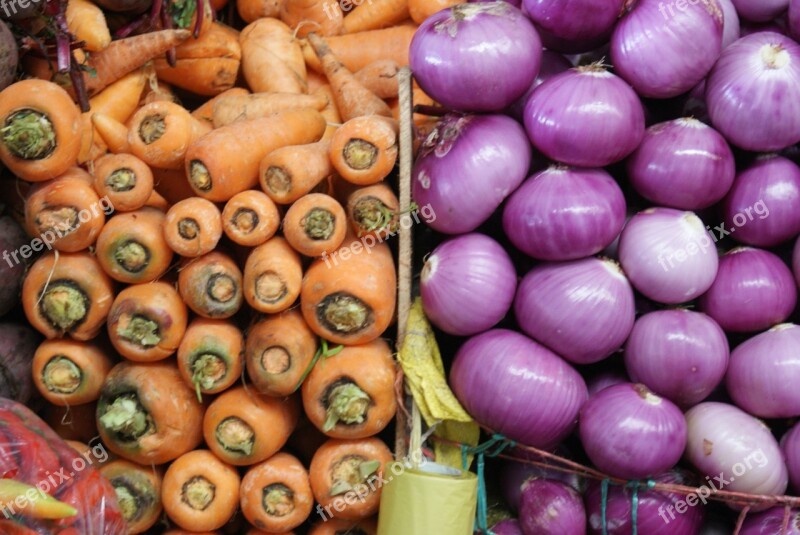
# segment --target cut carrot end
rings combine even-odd
[[[83,377],[82,371],[73,361],[66,357],[58,355],[50,359],[45,366],[42,372],[42,380],[44,384],[50,392],[61,394],[70,394],[76,391],[81,384]]]
[[[82,321],[88,314],[89,299],[83,290],[71,284],[65,282],[51,285],[43,295],[40,305],[40,310],[49,323],[55,328],[63,332],[68,331]]]
[[[216,488],[214,484],[206,478],[202,476],[194,476],[183,484],[182,491],[182,501],[194,510],[203,511],[215,500]]]
[[[166,130],[166,123],[164,114],[160,113],[147,116],[141,121],[138,133],[140,138],[146,146],[151,144],[162,137]]]
[[[309,211],[301,221],[305,234],[313,240],[328,240],[335,231],[335,216],[329,210],[317,207]]]
[[[111,172],[104,182],[112,191],[120,193],[132,190],[136,185],[136,174],[131,168],[121,168]]]
[[[255,435],[254,431],[251,426],[241,419],[237,417],[228,417],[221,421],[215,431],[215,436],[217,441],[225,450],[247,456],[251,455],[254,449]]]
[[[209,191],[212,186],[212,179],[208,169],[200,160],[192,160],[190,164],[189,180],[193,187],[201,191]]]
[[[291,366],[291,356],[285,348],[280,346],[268,347],[262,354],[261,359],[261,366],[268,374],[277,375],[286,372]]]
[[[45,158],[55,150],[57,142],[54,126],[48,116],[36,110],[26,108],[15,112],[9,115],[4,126],[0,130],[3,142],[11,153],[18,158],[26,160],[37,160]]]
[[[355,170],[365,170],[370,168],[375,165],[379,151],[375,145],[363,139],[354,138],[347,142],[343,150],[343,155],[345,163],[351,168]]]
[[[203,390],[208,390],[212,388],[227,375],[227,366],[224,360],[216,354],[208,353],[202,353],[195,358],[192,363],[192,368],[193,372],[192,379],[193,383]]]
[[[142,315],[135,314],[133,315],[123,314],[120,318],[117,327],[117,335],[121,338],[129,342],[145,348],[154,347],[161,341],[160,328],[159,324],[155,321]]]
[[[292,179],[291,174],[287,172],[284,168],[276,166],[270,166],[265,173],[267,190],[276,195],[286,194],[291,189]]]
[[[107,406],[105,412],[99,418],[100,423],[107,429],[113,432],[123,441],[134,441],[147,433],[151,428],[150,417],[135,395],[126,394],[116,398],[111,404]]]
[[[327,418],[323,426],[323,431],[330,431],[340,422],[347,424],[359,424],[364,422],[367,412],[372,400],[368,394],[354,383],[344,380],[331,388],[326,400],[327,408]]]
[[[345,334],[353,334],[365,329],[374,321],[371,308],[359,298],[349,294],[337,293],[326,297],[317,308],[318,319],[328,329],[335,332]]]
[[[291,513],[295,509],[294,496],[294,492],[284,484],[280,483],[277,483],[266,486],[263,490],[262,507],[266,514],[276,517],[283,517]]]

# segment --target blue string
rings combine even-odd
[[[608,535],[607,528],[607,508],[608,488],[610,481],[609,479],[604,479],[601,484],[601,511],[602,531],[602,535]]]
[[[639,488],[641,487],[641,482],[637,480],[626,482],[625,487],[632,489],[631,504],[631,509],[632,535],[637,535],[638,529]],[[604,479],[601,484],[601,509],[602,531],[603,535],[608,535],[607,526],[607,514],[608,488],[611,483],[610,479]],[[656,483],[652,480],[649,480],[645,483],[647,490],[654,488]]]
[[[475,523],[475,531],[489,535],[494,535],[492,531],[488,528],[488,504],[486,487],[484,474],[485,470],[485,456],[491,457],[495,457],[501,454],[506,448],[515,446],[516,442],[507,438],[500,434],[494,434],[491,438],[484,443],[473,447],[463,444],[461,446],[462,462],[462,466],[464,470],[468,469],[467,463],[469,455],[475,455],[477,459],[477,474],[478,484],[477,513]]]

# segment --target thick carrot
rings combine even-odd
[[[192,197],[175,203],[167,212],[164,224],[164,236],[169,246],[178,254],[184,257],[198,257],[213,251],[222,236],[222,224],[220,211],[213,203],[205,199]]]
[[[74,405],[96,401],[99,397],[103,383],[113,365],[110,353],[97,343],[65,340],[45,340],[37,349],[32,360],[32,370],[34,383],[41,395],[51,403],[58,405]]]
[[[399,92],[398,74],[400,67],[394,60],[377,60],[353,74],[358,82],[381,99],[396,98]]]
[[[154,70],[149,77],[149,83],[141,98],[140,105],[143,106],[154,102],[165,101],[177,104],[181,104],[180,100],[174,89],[168,84],[159,80],[155,76]]]
[[[309,516],[313,507],[314,499],[306,469],[298,459],[290,454],[281,452],[262,462],[249,468],[241,483],[240,496],[242,512],[249,523],[262,530],[282,533],[299,527]]]
[[[302,109],[306,108],[321,111],[329,104],[324,95],[309,95],[290,93],[265,92],[224,97],[217,100],[213,108],[212,121],[216,129],[235,122],[267,117],[279,111]]]
[[[168,169],[152,168],[154,179],[154,189],[160,193],[171,205],[180,201],[194,196],[194,192],[189,184],[184,169]]]
[[[100,468],[100,474],[109,481],[114,488],[124,518],[127,524],[128,533],[132,535],[143,533],[155,525],[161,515],[162,509],[161,492],[163,473],[162,469],[148,466],[144,466],[122,459],[117,459]]]
[[[238,380],[241,376],[243,368],[244,340],[242,332],[232,322],[202,318],[195,318],[188,326],[177,352],[178,367],[185,382],[197,392],[198,396],[205,394],[214,394],[224,391]]]
[[[302,197],[292,204],[285,216],[282,225],[284,236],[290,245],[300,254],[311,257],[317,257],[335,250],[341,245],[347,233],[347,221],[343,207],[333,197],[320,193],[312,193]]]
[[[97,52],[107,47],[111,41],[111,35],[102,10],[94,3],[88,0],[69,0],[66,9],[66,22],[71,34],[79,41],[84,41],[83,48],[91,52]]]
[[[242,50],[242,73],[250,89],[254,92],[274,92],[303,93],[307,92],[306,66],[301,47],[288,26],[279,20],[272,18],[261,18],[251,23],[243,29],[240,35],[240,42]]]
[[[180,269],[178,281],[178,286],[181,296],[188,306],[196,313],[207,318],[223,319],[233,316],[239,309],[243,303],[242,274],[235,262],[230,257],[219,251],[214,251],[201,257],[185,260]]]
[[[144,207],[154,208],[164,213],[169,209],[170,203],[161,195],[155,190],[153,190]]]
[[[315,33],[309,33],[308,39],[320,59],[323,70],[331,86],[338,111],[344,120],[349,120],[359,116],[374,115],[391,116],[391,111],[384,101],[364,87],[347,68],[343,66],[331,50],[324,39]]]
[[[120,292],[115,299],[109,314],[107,324],[109,337],[116,350],[127,359],[142,362],[147,362],[165,359],[177,350],[187,325],[187,310],[178,293],[171,284],[163,282],[152,283],[129,286]]]
[[[398,154],[397,131],[398,126],[394,120],[376,116],[365,116],[349,120],[337,130],[331,141],[330,157],[334,167],[345,180],[358,185],[369,185],[379,182],[391,173],[396,163]]]
[[[316,500],[328,515],[347,520],[357,520],[371,516],[378,510],[381,491],[380,483],[386,464],[393,459],[390,451],[380,439],[374,438],[350,440],[331,439],[320,447],[311,462],[309,470],[311,486]],[[359,498],[344,501],[347,494]]]
[[[90,110],[87,114],[99,113],[125,124],[137,109],[147,78],[140,68],[122,77],[94,96],[89,100]]]
[[[410,16],[415,23],[421,24],[431,15],[454,5],[464,3],[464,0],[407,0],[408,4],[408,9]]]
[[[282,147],[275,150],[266,155],[260,164],[259,178],[261,187],[273,201],[279,204],[290,204],[296,201],[316,187],[321,181],[332,174],[334,170],[330,162],[330,143],[326,141],[303,145]]]
[[[261,191],[253,190],[247,190],[234,195],[225,205],[222,214],[222,223],[224,232],[230,240],[240,245],[251,247],[258,246],[270,239],[278,230],[281,219],[279,211],[273,200]]]
[[[266,154],[282,146],[310,143],[318,141],[325,129],[325,121],[318,111],[310,110],[290,110],[277,113],[269,117],[236,123],[213,130],[191,145],[186,154],[186,167],[190,184],[198,196],[217,202],[226,201],[237,193],[250,189],[258,184],[259,163]]]
[[[389,27],[397,24],[405,20],[409,17],[409,0],[384,0],[380,2],[363,2],[355,7],[344,19],[344,27],[345,33],[353,33],[379,29]]]
[[[12,84],[0,92],[0,160],[15,176],[28,181],[43,181],[57,177],[76,164],[81,145],[81,118],[80,111],[66,91],[54,83],[35,79],[28,79]]]
[[[323,95],[328,101],[327,105],[321,112],[321,113],[327,122],[327,126],[325,132],[322,137],[322,140],[329,141],[342,122],[341,117],[336,106],[335,100],[331,86],[328,83],[316,89],[315,94]]]
[[[250,306],[259,312],[270,313],[276,313],[287,309],[296,301],[300,293],[303,276],[301,258],[283,237],[274,237],[251,251],[246,261],[244,271],[244,296]]]
[[[148,104],[139,109],[132,118],[128,138],[132,153],[151,166],[168,169],[181,169],[184,165],[184,157],[189,146],[203,135],[211,130],[208,124],[195,118],[182,106],[167,101],[160,101]]]
[[[198,401],[193,390],[184,383],[173,360],[150,363],[121,362],[112,369],[107,378],[97,404],[97,423],[100,436],[104,444],[113,452],[129,460],[145,465],[166,463],[195,448],[202,440],[202,423],[204,406]]]
[[[227,390],[218,396],[208,407],[203,422],[203,431],[206,443],[211,450],[219,459],[237,466],[248,466],[265,460],[279,451],[286,442],[297,423],[299,408],[295,398],[280,398],[265,396],[239,386]]]
[[[247,89],[239,87],[233,87],[233,88],[226,90],[212,98],[207,100],[197,108],[191,112],[192,116],[196,118],[213,124],[213,110],[218,101],[229,96],[240,95],[246,95],[250,93]]]
[[[167,271],[173,258],[173,252],[164,238],[162,228],[166,217],[161,210],[146,206],[138,210],[121,213],[110,219],[99,234],[96,245],[96,255],[103,270],[113,279],[126,283],[148,282],[157,279]]]
[[[272,396],[288,396],[295,392],[307,373],[318,350],[318,341],[316,336],[308,327],[297,308],[265,317],[250,327],[246,341],[245,360],[249,378],[259,392]]]
[[[128,141],[128,128],[121,122],[109,116],[102,113],[93,113],[91,116],[92,123],[97,133],[105,144],[110,152],[117,154],[130,152],[130,144]]]
[[[94,187],[98,194],[107,198],[117,211],[132,211],[143,207],[153,190],[153,175],[148,165],[138,158],[130,154],[108,154],[95,161],[94,170]]]
[[[397,231],[398,222],[399,200],[390,187],[383,182],[370,186],[359,188],[348,196],[346,207],[347,215],[352,229],[358,237],[370,235],[376,238],[383,239]]]
[[[280,13],[281,0],[236,0],[236,5],[238,13],[245,22],[251,23],[261,18],[270,17],[278,17]]]
[[[411,24],[404,24],[390,28],[328,37],[326,41],[334,56],[351,72],[355,72],[378,60],[393,60],[401,66],[409,65],[408,53],[411,41],[416,30],[416,26]],[[322,67],[319,59],[310,43],[304,40],[301,44],[307,66],[322,73]]]
[[[98,433],[95,421],[96,403],[88,403],[86,404],[64,407],[51,404],[46,404],[43,410],[43,420],[63,439],[76,440],[87,443],[97,438]]]
[[[240,478],[235,468],[223,462],[208,450],[195,450],[182,455],[171,464],[164,475],[162,490],[162,500],[164,509],[168,517],[178,526],[195,531],[219,529],[226,524],[236,511],[239,500]]]
[[[340,3],[336,0],[284,0],[280,12],[280,19],[295,31],[297,37],[304,37],[310,32],[316,32],[323,36],[338,35],[343,33],[343,13]]]
[[[313,70],[309,70],[307,73],[308,91],[309,94],[315,94],[319,89],[321,87],[328,84],[327,78],[324,75]]]
[[[346,520],[335,518],[331,518],[316,523],[309,530],[308,535],[339,535],[343,533],[355,535],[377,535],[377,523],[376,519],[372,518],[363,519],[358,521]]]

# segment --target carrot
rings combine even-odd
[[[71,405],[87,403],[98,399],[104,381],[113,365],[110,354],[97,344],[64,339],[66,340],[45,340],[36,350],[32,363],[34,384],[45,399],[56,405]]]
[[[378,60],[370,64],[353,74],[358,82],[381,99],[396,98],[399,92],[399,86],[397,77],[400,67],[396,61],[390,59],[388,60]]]
[[[316,364],[302,385],[302,398],[306,414],[316,427],[333,438],[363,438],[377,434],[387,426],[396,413],[396,401],[394,387],[396,376],[395,365],[389,345],[382,338],[363,345],[345,347],[336,355]]]
[[[464,3],[464,0],[407,0],[408,4],[408,10],[412,20],[418,24],[422,24],[428,17],[435,13],[454,5]]]
[[[114,208],[108,198],[100,199],[92,186],[92,177],[81,169],[76,167],[69,170],[55,180],[38,183],[31,189],[25,204],[25,217],[26,229],[30,235],[41,237],[37,250],[42,250],[43,243],[62,252],[75,252],[86,248],[93,244],[100,233],[106,218]]]
[[[169,246],[178,254],[185,257],[197,257],[211,252],[216,246],[222,235],[222,224],[220,211],[215,205],[206,199],[192,197],[175,203],[167,212],[164,224],[164,236]]]
[[[236,4],[237,10],[241,18],[247,23],[251,23],[261,18],[270,17],[278,17],[280,13],[281,0],[236,0]]]
[[[228,238],[237,244],[250,247],[260,245],[268,240],[277,232],[281,220],[279,211],[272,199],[262,192],[255,190],[246,190],[235,195],[226,203],[222,213],[222,221],[223,229]]]
[[[251,23],[243,29],[240,35],[240,42],[242,50],[242,73],[250,89],[254,92],[274,92],[303,93],[307,92],[306,66],[300,46],[289,27],[279,20],[272,18],[261,18]]]
[[[338,111],[343,119],[347,120],[366,115],[379,115],[390,117],[391,111],[384,101],[364,87],[355,77],[335,56],[323,38],[314,33],[309,33],[308,39],[320,59],[322,68],[331,86]]]
[[[94,96],[89,100],[90,108],[88,115],[99,113],[123,123],[131,117],[138,107],[139,101],[145,86],[146,78],[141,69],[137,69],[116,81]]]
[[[143,363],[125,361],[118,364],[109,373],[97,404],[97,423],[100,436],[104,444],[113,452],[129,460],[145,465],[166,463],[195,448],[202,440],[202,422],[204,406],[196,399],[194,391],[183,382],[173,360]]]
[[[366,438],[354,440],[330,439],[318,449],[311,462],[309,470],[311,486],[316,500],[328,515],[347,520],[357,520],[373,515],[378,509],[381,491],[380,482],[387,463],[393,460],[391,452],[381,440],[376,438]],[[356,496],[358,500],[353,499],[343,502],[348,492],[350,497]]]
[[[43,418],[48,425],[63,439],[77,440],[87,443],[97,438],[98,433],[95,421],[96,403],[89,403],[85,404],[64,407],[46,403],[43,412]]]
[[[288,146],[279,148],[266,155],[260,164],[259,177],[261,187],[273,201],[279,204],[290,204],[296,201],[309,192],[334,171],[329,158],[330,143],[325,140],[320,142],[296,146]]]
[[[342,121],[337,108],[332,90],[329,84],[325,84],[316,90],[315,94],[323,95],[328,101],[328,105],[320,112],[327,121],[327,126],[325,132],[322,137],[322,140],[327,141],[331,139],[340,125]]]
[[[353,33],[379,29],[393,26],[405,20],[409,17],[409,0],[384,0],[380,2],[363,2],[355,7],[344,19],[344,27],[345,33]]]
[[[213,123],[213,109],[217,102],[227,97],[232,96],[245,95],[250,94],[246,88],[234,87],[233,88],[226,90],[212,98],[207,100],[201,105],[193,111],[191,113],[194,118],[211,123]]]
[[[222,527],[234,514],[238,506],[239,496],[240,478],[235,468],[223,462],[208,450],[195,450],[182,455],[171,464],[164,475],[162,490],[162,499],[165,512],[173,522],[184,529],[199,530],[213,530]]]
[[[383,239],[397,231],[398,221],[399,202],[396,195],[386,183],[379,183],[371,186],[359,188],[349,195],[346,206],[347,216],[353,230],[358,237],[370,235],[376,238]]]
[[[277,112],[307,108],[322,111],[328,104],[327,98],[323,95],[309,95],[290,93],[266,92],[240,95],[231,95],[217,100],[213,108],[212,119],[215,129],[235,122],[267,117]]]
[[[336,0],[284,0],[280,12],[280,19],[294,31],[297,37],[305,37],[309,32],[313,31],[325,36],[336,35],[343,33],[343,15],[340,3]]]
[[[81,118],[80,111],[66,91],[54,83],[42,80],[30,79],[16,82],[0,92],[0,161],[15,175],[24,180],[37,182],[55,178],[76,164],[81,145]]]
[[[244,271],[244,296],[249,305],[257,311],[265,313],[276,313],[287,309],[295,302],[300,294],[301,283],[303,277],[301,259],[284,238],[280,237],[274,237],[251,251],[246,261]]]
[[[335,57],[351,72],[355,72],[378,60],[393,60],[402,67],[409,64],[408,53],[411,41],[416,30],[416,26],[411,24],[404,24],[390,28],[328,37],[326,42]],[[307,66],[319,72],[323,71],[320,61],[309,41],[302,41],[301,45]]]
[[[97,133],[102,141],[106,144],[109,151],[116,154],[130,152],[130,144],[128,141],[128,129],[124,124],[109,116],[98,112],[91,115],[91,121]]]
[[[246,535],[295,535],[295,531],[282,532],[278,533],[274,532],[269,532],[255,528],[248,530]],[[356,533],[351,535],[357,535]]]
[[[299,311],[294,309],[265,317],[249,328],[246,343],[245,360],[249,378],[259,392],[272,396],[288,396],[295,392],[303,380],[317,353],[319,344],[315,335],[308,327]]]
[[[132,211],[143,207],[153,190],[153,175],[148,165],[138,158],[129,154],[108,154],[96,160],[94,167],[94,186],[98,194],[107,198],[117,211]]]
[[[122,459],[117,459],[100,468],[100,474],[109,481],[114,488],[129,534],[142,534],[155,525],[161,515],[162,509],[161,493],[163,474],[163,469],[144,466]]]
[[[169,203],[173,204],[190,197],[194,197],[194,192],[189,184],[184,169],[168,169],[152,168],[154,180],[154,189],[167,199]]]
[[[255,119],[218,128],[207,134],[191,145],[186,154],[186,169],[190,184],[198,196],[217,202],[226,201],[237,193],[250,189],[258,184],[259,163],[266,154],[282,146],[311,143],[319,140],[325,129],[325,119],[315,110],[288,110],[260,119]]]
[[[330,157],[334,167],[345,180],[358,185],[369,185],[379,182],[391,173],[396,163],[398,154],[397,133],[397,124],[394,120],[375,116],[365,116],[349,120],[337,130],[331,141]]]
[[[262,462],[249,468],[241,483],[240,496],[242,512],[247,520],[259,529],[275,532],[285,532],[299,527],[310,515],[314,501],[310,485],[308,473],[300,461],[290,454],[281,452]]]
[[[69,0],[66,9],[66,22],[71,34],[79,41],[84,41],[83,48],[88,51],[95,52],[103,49],[111,43],[111,36],[102,10],[95,4],[88,0]]]
[[[195,318],[188,326],[178,349],[177,356],[178,366],[185,383],[196,390],[199,399],[203,393],[214,394],[224,391],[240,378],[243,368],[244,340],[242,332],[231,322],[201,318]]]
[[[146,206],[136,211],[121,213],[110,219],[99,234],[96,244],[96,255],[103,270],[113,279],[126,283],[148,282],[157,279],[167,271],[174,255],[164,238],[162,229],[166,215],[160,210]]]
[[[185,261],[179,272],[178,287],[182,298],[192,311],[203,317],[221,319],[230,317],[238,311],[243,301],[242,274],[235,262],[223,253],[218,251],[214,251],[201,257]]]
[[[309,70],[307,73],[308,93],[312,94],[317,93],[321,86],[328,85],[327,79],[324,75],[313,70]]]
[[[354,535],[377,535],[377,521],[373,518],[364,519],[357,521],[338,519],[340,518],[330,518],[319,522],[313,525],[307,535],[338,535],[344,533]]]
[[[174,353],[177,349],[187,326],[187,310],[178,293],[171,284],[163,282],[155,282],[130,286],[121,291],[116,297],[109,313],[107,324],[109,337],[113,346],[123,356],[134,361],[147,362],[165,359]]]
[[[166,212],[169,208],[170,205],[168,201],[155,190],[153,191],[145,204],[145,207],[154,208],[162,212]]]
[[[295,398],[279,398],[264,396],[239,386],[227,390],[218,396],[208,407],[203,422],[203,431],[206,443],[211,450],[219,459],[237,466],[247,466],[266,460],[281,449],[296,425],[299,410]]]
[[[181,169],[184,165],[184,158],[187,149],[192,143],[210,130],[208,124],[193,117],[185,108],[170,102],[160,101],[148,104],[139,109],[132,118],[128,136],[131,152],[151,166],[169,169]]]
[[[284,236],[288,242],[296,251],[305,256],[314,257],[320,256],[327,252],[331,252],[341,245],[347,232],[347,224],[345,212],[341,205],[332,197],[319,193],[312,193],[302,197],[292,204],[285,216],[282,224]]]
[[[140,105],[142,106],[156,102],[165,101],[181,105],[180,99],[173,88],[168,84],[157,79],[154,70],[148,77],[150,81],[140,100]]]
[[[381,335],[392,321],[396,302],[396,273],[391,252],[385,243],[374,244],[374,240],[355,241],[351,234],[339,249],[314,261],[307,271],[302,283],[301,306],[304,317],[310,328],[321,337],[337,344],[357,345],[367,343]]]

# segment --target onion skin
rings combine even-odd
[[[795,280],[799,288],[800,286],[800,237],[798,237],[793,250],[792,259],[792,268]]]
[[[551,78],[572,68],[574,66],[564,56],[555,52],[548,50],[544,50],[542,57],[541,66],[537,75],[529,89],[513,104],[507,110],[510,115],[522,123],[523,119],[525,106],[534,90],[543,83]]]
[[[421,147],[412,172],[412,195],[420,207],[428,205],[435,217],[427,219],[427,224],[437,231],[448,234],[460,234],[470,232],[486,221],[508,195],[518,187],[528,175],[531,159],[531,147],[523,128],[511,118],[499,115],[465,115],[449,114],[441,119]]]
[[[707,80],[706,99],[712,124],[733,144],[746,150],[764,152],[781,150],[800,141],[800,46],[788,37],[774,32],[758,32],[741,38],[723,51]]]
[[[658,205],[686,210],[697,210],[706,208],[720,201],[732,186],[736,173],[734,156],[724,137],[712,128],[693,118],[682,118],[658,124],[648,128],[640,145],[627,161],[628,179],[639,194]]]
[[[510,257],[496,241],[482,234],[473,233],[456,237],[439,245],[427,259],[420,278],[420,291],[425,312],[432,323],[447,333],[460,336],[468,336],[487,330],[503,319],[513,303],[517,281],[516,271]]]
[[[491,531],[496,535],[524,535],[524,534],[519,525],[519,522],[515,519],[508,519],[500,522],[491,527]]]
[[[583,481],[579,475],[557,470],[553,470],[523,462],[512,461],[505,459],[499,467],[499,479],[503,498],[513,511],[519,511],[523,484],[528,480],[534,478],[544,478],[561,482],[573,488],[580,493],[583,489]],[[525,450],[520,450],[510,453],[516,458],[543,461],[545,460]],[[555,453],[566,458],[570,457],[569,453],[558,449]]]
[[[610,175],[601,169],[566,168],[562,166],[552,166],[528,178],[509,198],[503,211],[503,225],[506,235],[519,250],[536,259],[554,261],[579,259],[598,253],[612,243],[622,229],[625,222],[626,206],[622,190]]]
[[[768,251],[746,247],[740,247],[726,253],[720,260],[717,276],[711,287],[698,301],[699,308],[713,318],[727,332],[754,332],[763,330],[783,322],[790,316],[797,302],[797,288],[790,270],[778,256]]]
[[[723,13],[716,2],[692,1],[684,3],[685,9],[676,8],[675,4],[658,0],[639,0],[616,26],[611,38],[611,59],[617,73],[631,84],[641,96],[653,98],[670,98],[687,92],[705,77],[718,58],[722,47]]]
[[[768,22],[787,10],[789,6],[789,0],[731,0],[739,15],[746,20],[753,22]]]
[[[723,28],[722,48],[724,49],[740,38],[740,23],[737,11],[731,0],[717,0],[722,10],[724,23]]]
[[[457,352],[450,371],[449,382],[455,394],[466,410],[477,422],[518,442],[539,448],[548,449],[554,447],[570,434],[577,421],[578,412],[588,396],[584,380],[573,368],[551,351],[521,334],[506,329],[494,329],[470,338]],[[538,407],[534,412],[529,408],[533,406]]]
[[[519,516],[519,523],[522,528],[523,533],[546,535],[586,535],[586,513],[581,496],[575,489],[558,481],[536,478],[523,483]]]
[[[532,269],[519,283],[514,305],[515,315],[522,330],[530,336],[567,360],[579,364],[587,364],[603,360],[621,347],[632,329],[635,314],[634,293],[628,281],[614,262],[590,257],[569,262],[542,264]]]
[[[785,433],[781,440],[780,445],[783,452],[787,468],[789,474],[789,478],[792,489],[796,492],[800,489],[800,424],[795,424],[790,430]]]
[[[603,167],[623,159],[635,150],[644,135],[645,124],[643,107],[633,90],[621,79],[597,64],[573,69],[552,77],[533,92],[524,110],[524,123],[529,137],[535,147],[552,160],[579,167]]]
[[[595,49],[607,41],[623,7],[625,0],[524,0],[525,9],[539,32],[546,49],[567,53],[587,52]]]
[[[685,456],[701,474],[710,478],[723,474],[726,481],[725,490],[747,493],[783,495],[787,487],[788,475],[779,446],[768,427],[764,423],[734,406],[717,402],[703,402],[688,410],[685,415],[688,427],[688,438]],[[730,481],[730,476],[736,477],[734,481]]]
[[[800,512],[796,509],[791,510],[787,527],[785,531],[781,530],[783,524],[785,512],[784,507],[774,507],[760,513],[752,514],[747,515],[740,531],[738,535],[800,535]]]
[[[800,39],[800,0],[791,0],[788,12],[788,22],[789,32],[792,38],[796,40]]]

